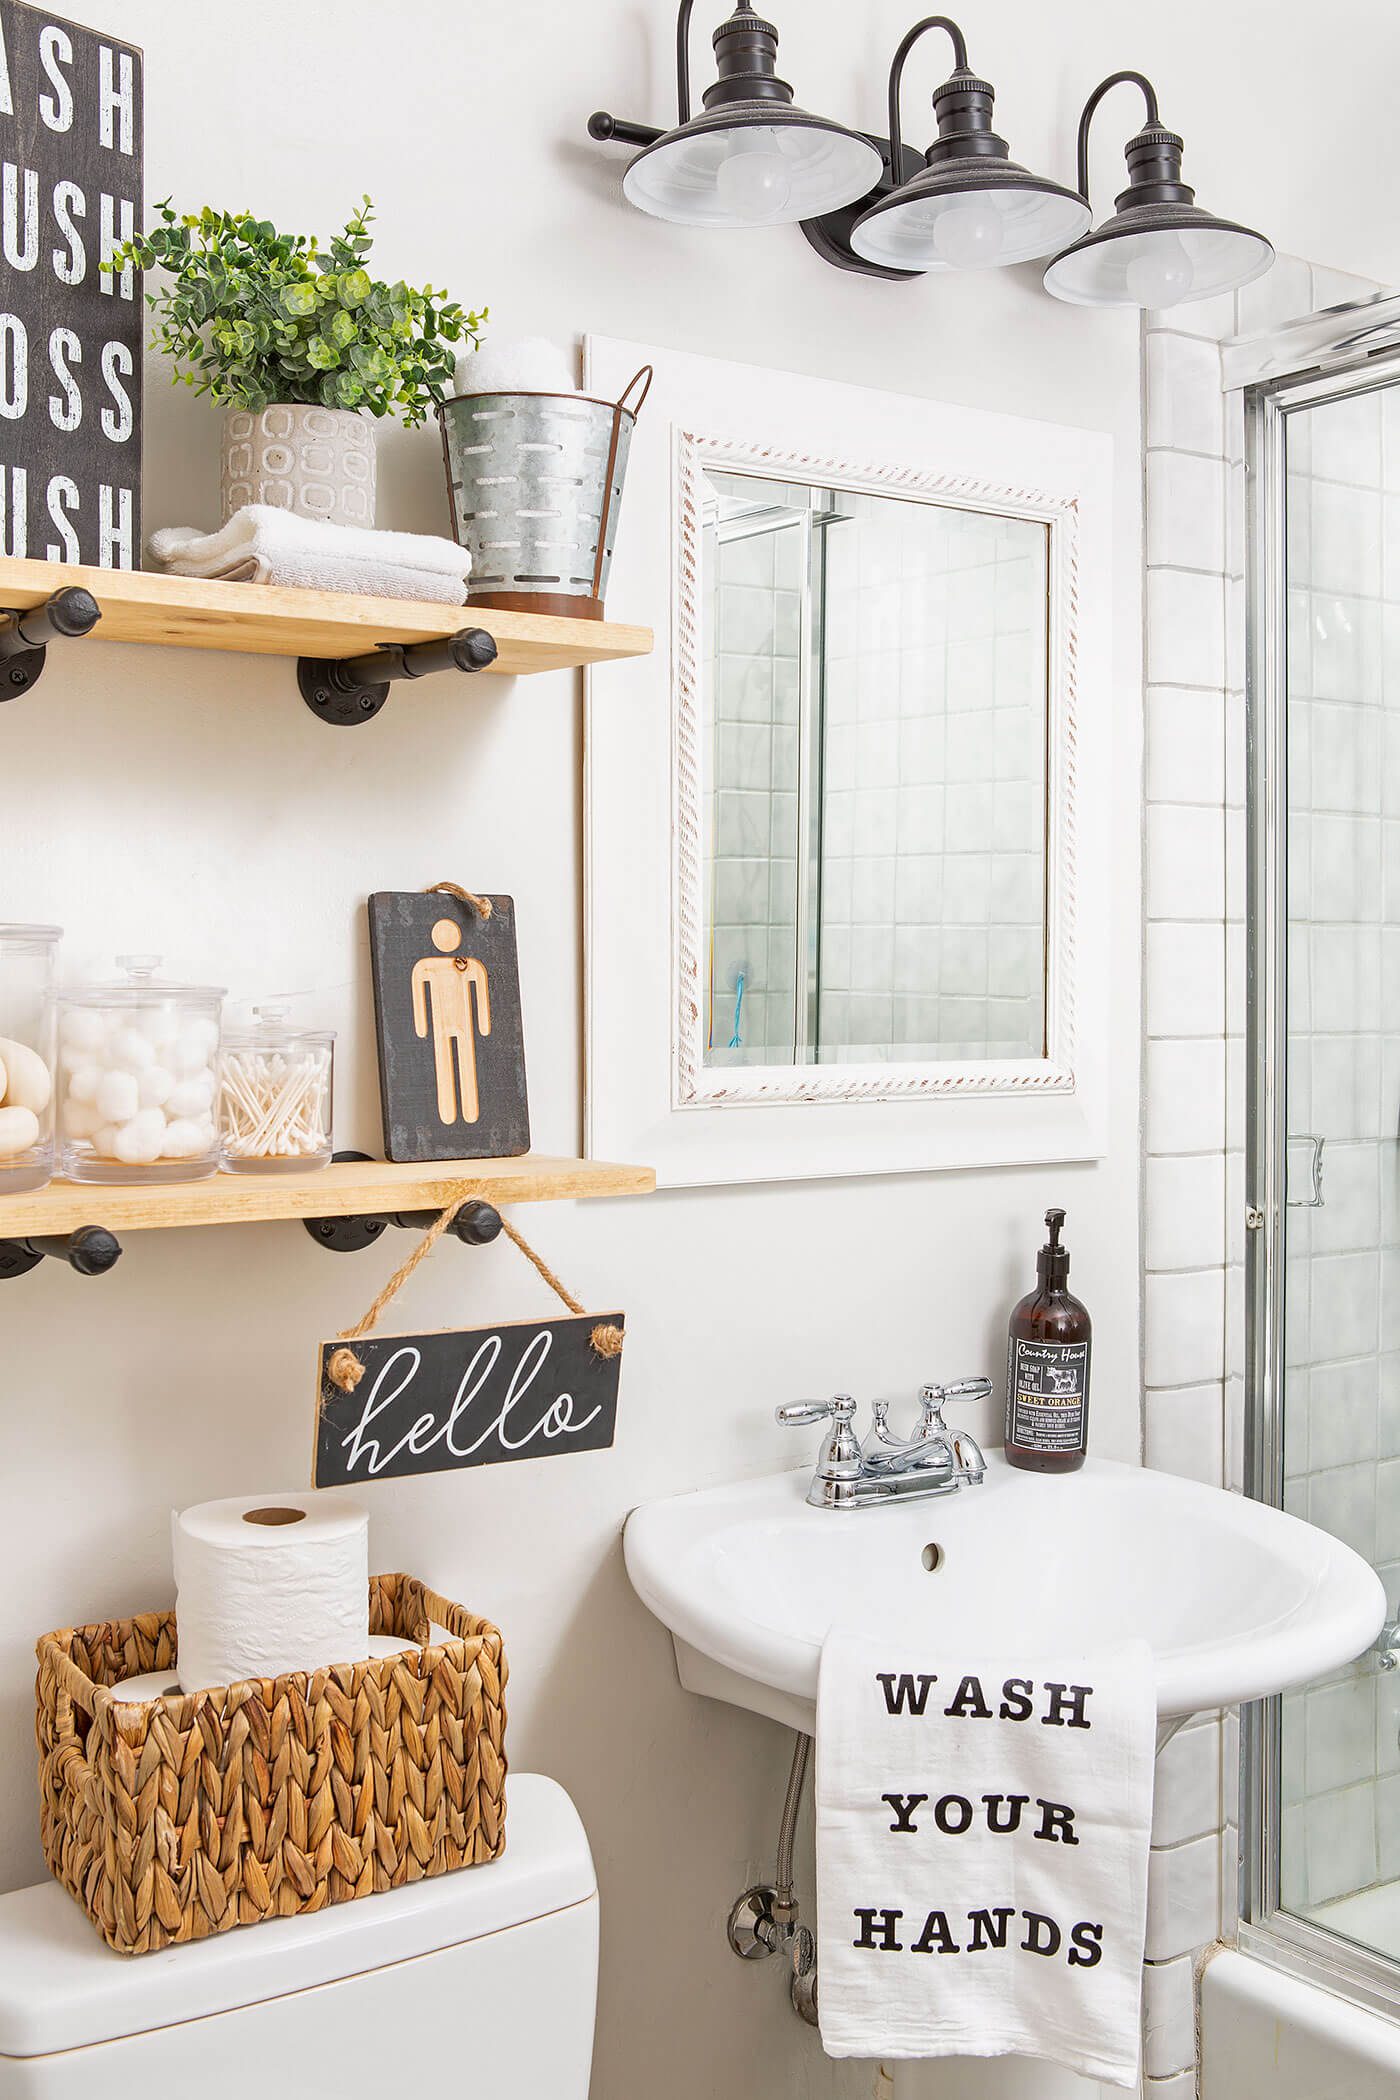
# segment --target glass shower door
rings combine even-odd
[[[1380,1572],[1393,1622],[1400,1599],[1400,703],[1400,370],[1372,367],[1350,378],[1277,387],[1254,407],[1255,466],[1265,526],[1254,553],[1256,626],[1251,698],[1254,759],[1251,1187],[1265,1196],[1251,1220],[1254,1476],[1259,1489],[1352,1546]],[[1400,1674],[1379,1652],[1276,1703],[1255,1740],[1255,1782],[1265,1828],[1253,1912],[1315,1955],[1341,1941],[1376,1996],[1400,1994],[1400,1836]]]

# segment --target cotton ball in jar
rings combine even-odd
[[[177,1011],[168,1005],[159,1005],[140,1010],[133,1018],[132,1024],[149,1042],[157,1050],[164,1048],[178,1032],[179,1020]]]
[[[105,1157],[115,1157],[115,1146],[118,1133],[116,1125],[102,1124],[93,1133],[91,1141],[93,1153]]]
[[[196,1077],[181,1079],[169,1094],[166,1103],[167,1113],[173,1118],[200,1118],[208,1111],[214,1098],[215,1082],[212,1074],[205,1068]]]
[[[25,1151],[38,1142],[40,1131],[38,1116],[31,1110],[23,1106],[0,1107],[0,1158],[8,1158]]]
[[[100,1010],[75,1006],[64,1014],[61,1026],[62,1041],[66,1049],[90,1053],[98,1051],[105,1042],[107,1027],[106,1017]]]
[[[5,1073],[3,1096],[6,1106],[22,1106],[40,1117],[47,1108],[52,1094],[52,1078],[46,1061],[29,1045],[0,1036],[0,1057]]]
[[[201,1125],[196,1119],[177,1118],[166,1124],[161,1149],[161,1157],[169,1159],[182,1159],[194,1157],[209,1149],[205,1142]]]
[[[95,1102],[98,1087],[103,1076],[103,1068],[93,1063],[84,1063],[72,1071],[67,1084],[67,1098],[70,1103],[90,1104]]]
[[[165,1107],[169,1102],[177,1084],[173,1074],[162,1064],[151,1064],[138,1075],[138,1094],[141,1107]]]
[[[108,1065],[138,1074],[155,1062],[156,1051],[148,1037],[137,1027],[128,1026],[117,1029],[106,1046],[106,1057]]]
[[[209,1034],[210,1024],[195,1022],[186,1025],[172,1043],[165,1061],[179,1078],[195,1077],[208,1069],[216,1037]]]
[[[136,1115],[140,1107],[138,1081],[135,1075],[125,1071],[109,1069],[102,1074],[95,1091],[94,1101],[105,1123],[124,1125]]]
[[[163,1113],[157,1107],[139,1111],[116,1130],[113,1148],[114,1156],[124,1164],[137,1165],[151,1164],[159,1158],[166,1134],[166,1125]]]
[[[70,1093],[64,1105],[62,1115],[62,1128],[65,1136],[78,1140],[92,1139],[102,1127],[105,1119],[94,1104],[76,1098]]]

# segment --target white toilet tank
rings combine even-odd
[[[585,1832],[569,1797],[549,1779],[522,1774],[507,1782],[507,1848],[501,1860],[303,1917],[260,1924],[195,1944],[132,1958],[112,1954],[68,1894],[53,1882],[0,1897],[0,2100],[148,2100],[153,2091],[186,2090],[204,2100],[244,2100],[255,2089],[273,2100],[384,2100],[384,2094],[453,2093],[476,2100],[587,2100],[597,1982],[598,1912],[596,1881]]]

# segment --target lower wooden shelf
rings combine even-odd
[[[0,1197],[0,1241],[66,1234],[86,1225],[102,1225],[112,1232],[261,1222],[318,1217],[348,1217],[414,1210],[439,1210],[467,1195],[477,1195],[494,1205],[651,1193],[656,1179],[653,1169],[588,1160],[529,1154],[516,1158],[414,1165],[376,1162],[334,1164],[320,1171],[280,1175],[218,1175],[203,1181],[163,1185],[104,1185],[56,1180],[43,1189]]]

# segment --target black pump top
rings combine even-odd
[[[1067,1215],[1063,1209],[1053,1208],[1046,1212],[1045,1221],[1049,1229],[1049,1239],[1037,1256],[1037,1272],[1042,1285],[1049,1291],[1063,1291],[1067,1286],[1070,1256],[1069,1251],[1060,1244],[1060,1233]]]

